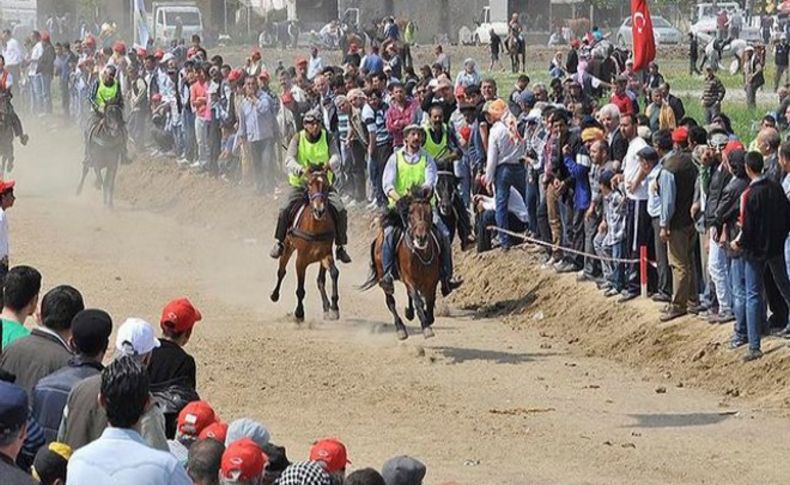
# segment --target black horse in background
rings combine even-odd
[[[118,167],[120,163],[123,146],[126,142],[126,131],[124,127],[121,107],[114,104],[106,106],[104,114],[98,114],[97,120],[91,128],[87,138],[88,148],[88,163],[83,165],[82,176],[77,191],[78,196],[81,192],[88,173],[92,167],[96,176],[96,189],[102,189],[104,206],[113,208],[114,188]]]
[[[453,169],[453,162],[439,162],[438,166],[436,190],[437,206],[439,216],[449,231],[449,238],[451,245],[457,233],[463,251],[471,246],[473,233],[467,209],[458,187],[458,180]]]
[[[10,104],[10,98],[6,95],[0,95],[0,178],[4,178],[7,171],[9,172],[13,170],[14,160],[15,159],[13,142],[14,136],[13,117],[12,108]]]

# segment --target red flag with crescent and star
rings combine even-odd
[[[652,21],[647,3],[647,0],[631,0],[632,31],[633,45],[634,70],[638,71],[647,67],[647,65],[655,59],[656,51]]]

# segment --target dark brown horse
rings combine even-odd
[[[122,144],[126,144],[126,133],[123,127],[122,109],[117,104],[107,105],[105,112],[92,127],[87,139],[88,146],[89,164],[84,164],[81,178],[77,190],[77,196],[81,193],[87,175],[92,166],[96,177],[96,187],[102,189],[104,206],[113,208],[115,181],[122,152]]]
[[[298,301],[294,316],[297,322],[302,322],[304,318],[305,275],[307,267],[315,263],[320,263],[317,281],[323,304],[324,320],[339,320],[338,287],[339,270],[336,266],[332,250],[335,237],[335,222],[329,211],[328,194],[330,186],[329,175],[324,167],[312,166],[307,169],[306,199],[295,218],[295,224],[289,231],[284,244],[284,249],[280,258],[276,286],[270,296],[273,302],[279,301],[281,285],[285,275],[287,266],[292,254],[296,252],[297,289],[296,293]],[[329,270],[333,285],[331,303],[326,291],[326,274]]]
[[[404,218],[404,229],[395,246],[395,258],[399,278],[406,287],[410,305],[406,309],[406,319],[412,320],[416,309],[425,339],[433,337],[434,333],[431,327],[434,322],[434,312],[436,297],[436,290],[440,277],[440,247],[433,230],[433,213],[431,205],[431,194],[414,188],[409,195],[399,202],[400,206],[407,207]],[[384,275],[382,255],[382,248],[384,241],[384,233],[381,227],[371,248],[371,277],[359,288],[364,291],[376,285]],[[406,328],[398,313],[394,294],[385,292],[386,304],[393,316],[398,338],[402,341],[408,337]]]

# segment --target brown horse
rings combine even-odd
[[[404,220],[404,229],[395,246],[395,257],[399,278],[407,289],[409,303],[406,309],[406,318],[411,321],[414,317],[415,307],[419,317],[424,337],[429,338],[435,336],[431,326],[434,322],[434,312],[436,297],[436,288],[440,278],[440,247],[433,230],[433,213],[431,205],[431,195],[416,188],[410,194],[399,202],[399,206],[408,208]],[[376,285],[384,275],[382,255],[382,248],[384,241],[384,233],[381,227],[371,248],[371,277],[359,288],[364,291]],[[394,295],[385,291],[386,304],[393,316],[398,338],[404,340],[409,337],[406,328],[398,313]]]
[[[306,199],[296,216],[294,225],[289,231],[284,244],[284,249],[279,261],[276,286],[270,296],[273,302],[279,301],[281,285],[285,275],[287,266],[292,254],[296,252],[297,289],[296,294],[298,301],[294,316],[298,323],[304,320],[304,310],[303,301],[305,294],[304,288],[306,268],[311,264],[320,263],[317,284],[323,301],[324,320],[339,320],[338,291],[338,283],[339,271],[335,264],[332,250],[335,237],[335,221],[329,212],[328,193],[330,186],[328,173],[324,167],[310,166],[307,171]],[[326,293],[326,274],[328,270],[333,283],[331,302]]]

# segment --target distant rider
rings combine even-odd
[[[91,89],[91,94],[90,99],[93,110],[94,116],[89,128],[92,133],[97,124],[103,117],[106,112],[108,106],[115,105],[123,111],[124,105],[120,82],[116,79],[117,68],[111,64],[104,67],[102,72],[101,79],[96,81]],[[121,121],[123,129],[124,142],[121,145],[121,155],[123,163],[128,163],[129,159],[126,142],[126,127],[121,116]]]
[[[0,96],[6,98],[6,111],[4,115],[9,117],[13,131],[15,136],[20,138],[21,145],[26,145],[29,138],[27,134],[25,134],[19,117],[15,111],[11,102],[12,96],[12,90],[15,80],[11,72],[5,67],[5,58],[0,54]]]

